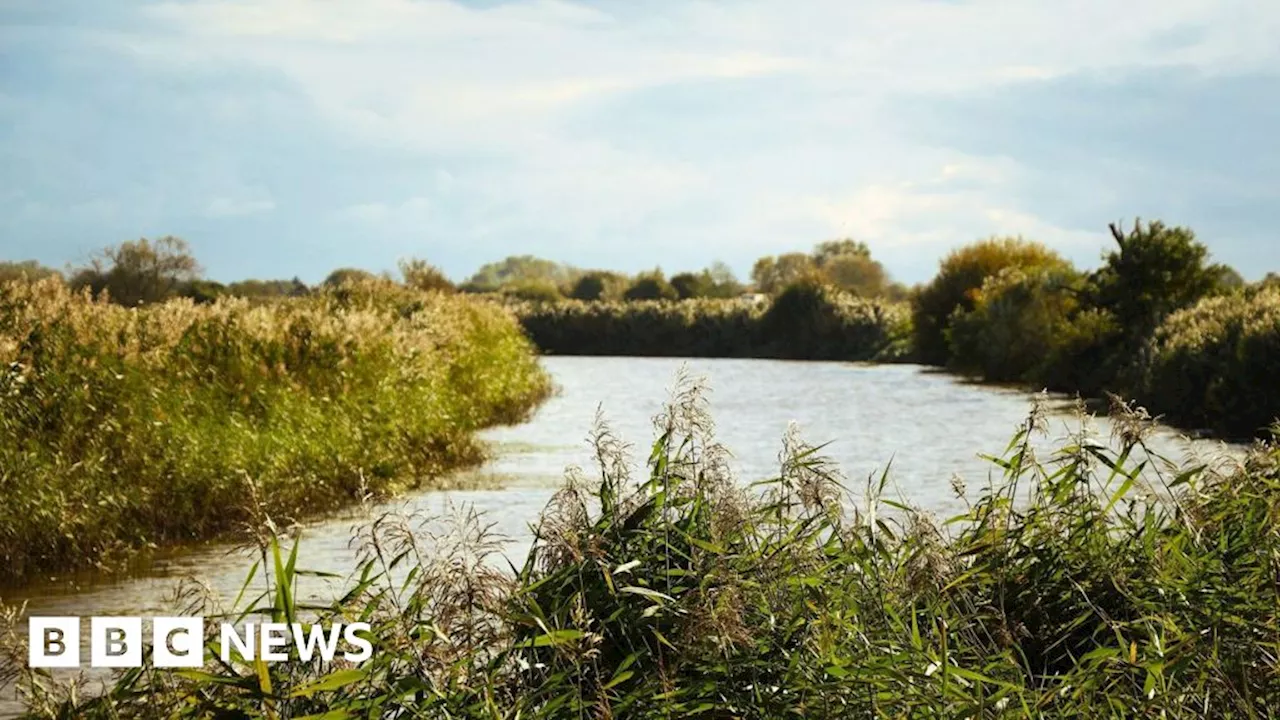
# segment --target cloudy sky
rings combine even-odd
[[[506,255],[529,253],[588,267],[687,269],[722,258],[745,276],[754,258],[845,236],[865,240],[899,280],[926,280],[947,248],[991,234],[1019,234],[1046,242],[1085,266],[1097,265],[1109,222],[1139,216],[1192,226],[1215,254],[1252,279],[1280,266],[1280,4],[1263,0],[767,0],[509,0],[113,0],[0,0],[0,257],[64,265],[121,239],[172,234],[189,239],[212,278],[300,276],[314,282],[338,265],[390,270],[400,256],[424,256],[457,278]]]

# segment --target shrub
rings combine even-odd
[[[1114,315],[1129,342],[1125,350],[1132,352],[1148,337],[1168,314],[1192,305],[1205,296],[1225,290],[1224,282],[1231,284],[1229,269],[1208,263],[1208,250],[1188,228],[1168,227],[1158,221],[1144,225],[1138,220],[1127,234],[1114,224],[1109,227],[1118,247],[1104,258],[1104,264],[1093,278],[1095,305],[1106,309]]]
[[[921,362],[934,365],[946,365],[949,358],[946,332],[950,319],[957,310],[968,311],[972,309],[976,298],[986,279],[1009,267],[1031,271],[1038,269],[1066,269],[1070,267],[1068,262],[1041,244],[1021,239],[1002,239],[992,238],[968,245],[953,251],[941,261],[939,272],[932,281],[917,291],[912,299],[914,351]]]
[[[1043,367],[1050,350],[1060,341],[1078,308],[1079,275],[1071,269],[1061,267],[1025,270],[1019,267],[1007,267],[985,280],[982,288],[975,294],[972,309],[956,308],[946,332],[950,349],[950,366],[963,372],[976,374],[991,382],[1033,381],[1042,375]]]
[[[627,282],[627,278],[619,273],[595,270],[584,273],[572,286],[569,296],[574,299],[586,301],[593,301],[619,298]]]
[[[547,280],[521,280],[509,284],[503,287],[501,291],[503,295],[513,298],[533,302],[554,302],[565,299],[557,285]]]
[[[874,360],[908,333],[908,314],[902,306],[861,299],[839,290],[811,281],[803,281],[789,286],[778,295],[761,318],[761,336],[771,356],[794,359],[843,360]]]
[[[452,292],[456,289],[454,285],[441,270],[421,259],[413,258],[399,261],[399,268],[405,285],[423,291]]]
[[[1280,288],[1270,288],[1249,295],[1239,294],[1204,299],[1192,307],[1173,313],[1160,326],[1138,362],[1138,394],[1154,408],[1174,422],[1188,427],[1207,428],[1234,437],[1254,437],[1280,418],[1280,317]]]
[[[666,300],[677,299],[679,296],[675,288],[665,279],[660,271],[655,271],[641,275],[635,279],[623,294],[624,300]]]

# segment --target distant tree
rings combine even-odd
[[[1132,343],[1138,342],[1149,335],[1168,314],[1193,304],[1203,297],[1220,291],[1226,274],[1222,265],[1210,265],[1208,249],[1195,239],[1193,231],[1182,227],[1168,227],[1157,220],[1145,225],[1136,220],[1133,229],[1126,232],[1115,224],[1108,226],[1118,247],[1104,257],[1104,264],[1092,277],[1094,304],[1109,311]]]
[[[1220,290],[1227,291],[1236,291],[1244,288],[1248,285],[1238,271],[1226,264],[1220,264],[1215,266],[1217,269],[1217,285]]]
[[[323,286],[334,287],[339,286],[349,282],[371,280],[376,279],[378,275],[363,269],[347,267],[336,269],[329,274],[322,283]]]
[[[817,267],[812,257],[804,253],[795,252],[776,256],[768,256],[760,258],[753,267],[751,276],[757,292],[774,294],[797,282],[811,278],[817,273]]]
[[[889,277],[882,264],[872,259],[869,254],[842,254],[830,258],[820,265],[822,277],[830,284],[862,297],[879,297],[886,294],[889,284]]]
[[[178,291],[178,295],[189,298],[199,304],[205,304],[215,302],[218,298],[228,294],[226,286],[216,281],[204,279],[196,279],[184,283]]]
[[[16,262],[0,262],[0,283],[16,280],[34,281],[55,276],[62,278],[62,273],[55,269],[44,266],[34,260]]]
[[[310,288],[297,277],[287,280],[281,279],[271,280],[249,279],[233,282],[227,285],[227,294],[239,297],[257,299],[304,296],[310,292]]]
[[[812,255],[815,263],[820,267],[824,266],[830,261],[840,257],[855,256],[870,259],[871,253],[866,243],[847,239],[842,239],[822,242],[816,245]]]
[[[623,296],[625,300],[642,300],[677,299],[679,295],[675,289],[665,278],[660,269],[639,275],[626,290]]]
[[[582,273],[571,285],[569,296],[575,299],[587,301],[594,301],[615,298],[619,297],[628,283],[628,279],[624,275],[615,272],[599,270],[590,270]]]
[[[735,274],[727,264],[721,261],[715,261],[707,268],[706,272],[712,283],[711,297],[727,298],[739,296],[743,291],[743,286],[738,280]]]
[[[1261,288],[1280,287],[1280,273],[1274,272],[1269,272],[1258,284]]]
[[[528,255],[508,257],[501,261],[485,264],[464,284],[464,289],[474,292],[494,292],[509,284],[524,281],[546,281],[558,286],[565,286],[575,280],[578,273],[572,267],[556,262]]]
[[[506,284],[500,291],[505,295],[523,300],[534,302],[553,302],[565,299],[557,284],[546,279],[533,278],[514,281]]]
[[[704,297],[710,296],[713,290],[713,283],[708,272],[704,271],[700,273],[684,272],[672,276],[670,283],[679,298],[684,299]]]
[[[191,253],[188,243],[176,237],[166,236],[154,241],[143,238],[106,248],[93,258],[89,266],[79,269],[72,278],[72,286],[78,289],[88,286],[94,294],[106,292],[113,302],[128,306],[162,301],[177,294],[184,285],[199,278],[202,270]]]
[[[941,261],[939,272],[932,281],[918,290],[913,297],[913,331],[916,353],[922,362],[935,365],[946,365],[949,353],[946,332],[953,312],[972,310],[979,291],[987,279],[1007,268],[1020,268],[1027,271],[1071,267],[1067,261],[1044,245],[1019,238],[990,238],[954,250]]]
[[[452,292],[456,289],[454,285],[442,271],[424,260],[416,258],[402,259],[399,263],[399,268],[405,285],[420,290],[429,291]]]

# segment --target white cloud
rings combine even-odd
[[[147,30],[102,30],[97,40],[141,62],[149,74],[277,79],[297,94],[283,100],[342,140],[350,153],[418,159],[423,174],[401,179],[395,191],[340,198],[318,214],[390,233],[428,232],[492,245],[495,254],[521,251],[513,244],[534,236],[572,252],[627,236],[679,257],[778,252],[836,235],[856,235],[916,268],[924,252],[992,233],[1018,233],[1074,247],[1086,246],[1094,236],[1044,220],[1015,199],[1027,178],[1053,169],[1025,167],[1016,157],[974,157],[946,147],[924,146],[911,134],[894,102],[902,98],[968,96],[1085,72],[1107,77],[1142,68],[1183,68],[1210,76],[1280,67],[1280,7],[1251,0],[1083,0],[1071,3],[983,0],[965,2],[714,0],[674,0],[595,7],[563,0],[535,0],[478,7],[448,0],[365,0],[359,3],[306,0],[207,0],[146,5]],[[225,190],[249,175],[211,161],[203,214],[225,218],[274,210],[280,187],[242,193]],[[211,113],[227,124],[253,116],[254,102],[224,88]],[[1080,192],[1109,193],[1105,180]],[[0,112],[13,105],[0,95]]]

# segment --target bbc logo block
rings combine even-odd
[[[144,634],[142,617],[91,617],[89,625],[89,660],[92,667],[121,668],[141,667],[143,658]],[[30,617],[29,622],[29,666],[33,668],[71,668],[81,666],[81,622],[79,617]],[[151,620],[151,636],[154,666],[162,668],[202,667],[204,660],[204,620],[199,617],[156,617]]]

